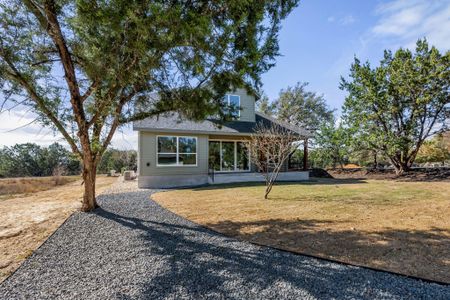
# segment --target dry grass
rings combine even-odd
[[[11,198],[11,195],[29,193],[33,193],[46,190],[78,180],[81,176],[54,176],[52,177],[35,177],[13,178],[0,179],[0,199],[6,199]]]
[[[373,180],[337,179],[326,180],[322,179],[315,182],[303,183],[282,184],[275,186],[269,200],[263,200],[264,187],[258,184],[235,185],[208,187],[164,192],[153,195],[154,199],[164,206],[191,220],[228,235],[258,243],[293,251],[360,265],[372,267],[444,282],[450,283],[450,182],[404,182]]]
[[[17,194],[12,197],[0,201],[0,282],[16,269],[20,264],[24,260],[52,234],[73,212],[81,207],[81,201],[83,193],[83,187],[79,179],[61,186],[57,186],[49,184],[46,185],[46,190],[35,192],[31,194]],[[112,184],[117,178],[101,176],[97,178],[97,193],[100,193]],[[27,182],[33,182],[32,187],[37,182],[42,182],[44,186],[47,181],[40,178],[27,178]]]

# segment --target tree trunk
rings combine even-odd
[[[398,176],[399,174],[399,176],[404,174],[404,173],[410,169],[406,164],[401,163],[401,164],[397,165],[399,166],[393,166],[395,167],[395,171]]]
[[[408,162],[400,161],[395,162],[397,163],[393,163],[395,169],[396,175],[401,176],[399,175],[403,175],[406,172],[410,170],[411,164]]]
[[[303,158],[303,169],[304,171],[308,170],[308,140],[307,137],[304,141]]]
[[[374,163],[373,168],[373,169],[377,170],[378,168],[377,153],[375,150],[373,153],[373,160],[374,158],[373,165]]]
[[[96,167],[94,162],[87,160],[85,160],[83,164],[83,169],[84,191],[83,200],[81,210],[87,212],[92,210],[98,207],[96,200],[95,194],[96,172]]]

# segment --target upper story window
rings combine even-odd
[[[226,104],[227,104],[236,108],[233,112],[232,115],[233,116],[238,119],[239,119],[240,115],[240,95],[226,94],[224,98]]]
[[[197,137],[179,136],[157,136],[157,166],[197,166]]]

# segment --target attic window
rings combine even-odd
[[[232,116],[238,119],[239,119],[240,115],[240,95],[226,94],[224,98],[225,103],[235,108],[232,113]]]

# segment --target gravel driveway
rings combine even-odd
[[[190,222],[168,211],[149,199],[150,190],[137,190],[134,183],[118,183],[106,193],[99,197],[101,208],[92,213],[75,213],[10,277],[0,285],[0,299],[49,299],[54,298],[75,299],[181,299],[225,298],[230,299],[377,299],[416,299],[450,299],[450,287],[423,282],[392,274],[338,264],[257,246],[220,235]]]

